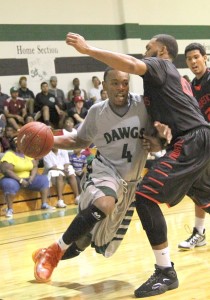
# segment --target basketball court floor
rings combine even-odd
[[[0,300],[7,300],[123,300],[135,299],[132,291],[151,276],[154,270],[154,257],[136,213],[134,215],[127,234],[121,246],[113,257],[107,258],[95,253],[93,249],[89,248],[78,257],[70,260],[62,261],[54,271],[51,283],[41,284],[36,282],[33,275],[33,262],[30,256],[34,250],[40,247],[45,247],[51,244],[61,235],[75,215],[77,207],[73,205],[66,208],[50,212],[44,212],[40,211],[16,214],[13,219],[0,218],[0,256],[1,260],[0,271]],[[174,300],[206,300],[210,298],[210,220],[208,215],[206,219],[207,237],[208,245],[189,251],[179,251],[177,243],[189,236],[186,225],[190,225],[191,230],[194,223],[194,208],[192,202],[186,197],[180,204],[173,208],[168,209],[165,205],[161,206],[165,214],[168,225],[169,238],[171,251],[171,257],[179,277],[180,285],[177,289],[149,299]]]

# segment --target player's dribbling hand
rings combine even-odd
[[[79,52],[83,54],[87,54],[87,51],[89,47],[85,39],[81,35],[74,33],[69,32],[66,36],[66,43],[71,46],[72,46]]]

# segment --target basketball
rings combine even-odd
[[[22,127],[18,133],[17,138],[17,145],[19,150],[25,154],[25,155],[35,159],[39,159],[41,158],[50,152],[52,148],[54,143],[54,139],[53,134],[51,130],[48,126],[43,123],[39,122],[30,122]]]

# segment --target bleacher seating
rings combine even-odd
[[[41,206],[41,200],[40,193],[35,191],[32,191],[21,189],[17,194],[13,203],[13,207],[14,213],[17,213],[30,211],[39,210]],[[63,199],[67,205],[74,204],[74,195],[72,191],[70,186],[66,183],[63,194]],[[55,206],[57,201],[57,195],[54,187],[51,187],[50,190],[49,195],[48,202],[51,206]],[[0,190],[0,216],[4,216],[5,214],[5,209],[8,207],[5,203],[4,196],[2,190]],[[40,168],[38,173],[42,173],[42,169]]]

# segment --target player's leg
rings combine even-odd
[[[195,248],[196,247],[200,247],[206,245],[205,224],[204,226],[205,220],[205,211],[201,208],[195,204],[195,223],[192,234],[191,233],[190,237],[183,241],[178,244],[178,248],[182,249],[183,250],[190,250]]]
[[[207,166],[206,167],[201,176],[194,182],[192,187],[191,188],[188,193],[188,195],[195,203],[196,204],[195,209],[195,216],[196,214],[195,222],[195,226],[192,235],[187,240],[182,242],[179,244],[179,248],[186,250],[192,249],[192,248],[201,246],[206,245],[205,230],[204,226],[205,216],[205,212],[209,213],[210,211],[209,207],[210,205],[210,163],[205,165]]]
[[[173,264],[170,259],[169,249],[167,239],[167,228],[165,220],[161,210],[157,204],[137,194],[136,197],[136,206],[137,212],[142,223],[143,228],[146,232],[149,241],[153,250],[156,259],[155,270],[154,274],[143,284],[139,288],[135,290],[135,295],[137,298],[148,297],[163,293],[169,290],[177,288],[179,284],[176,272]]]
[[[91,243],[91,234],[87,234],[80,239],[75,242],[73,242],[65,252],[61,259],[62,260],[70,259],[75,257],[77,256],[87,248]]]
[[[180,154],[180,161],[173,159],[174,149],[181,152],[183,148],[178,149],[173,145],[171,153],[169,152],[164,156],[156,160],[155,167],[149,170],[138,187],[136,198],[136,209],[154,253],[155,259],[156,261],[154,274],[134,292],[137,298],[148,297],[164,293],[168,290],[177,288],[179,283],[173,263],[171,262],[167,238],[167,228],[165,219],[159,206],[157,203],[166,203],[170,206],[176,205],[184,196],[192,185],[191,181],[195,175],[192,170],[190,180],[188,180],[181,164],[182,158]],[[191,172],[191,165],[189,162],[189,168]]]
[[[94,204],[89,205],[86,209],[80,211],[69,226],[63,235],[59,239],[58,241],[47,248],[43,249],[39,249],[33,253],[33,259],[35,263],[34,274],[37,281],[41,282],[45,282],[49,281],[53,271],[69,246],[88,234],[89,234],[95,225],[97,223],[102,220],[113,210],[115,203],[115,198],[109,196],[105,196],[95,200]]]

